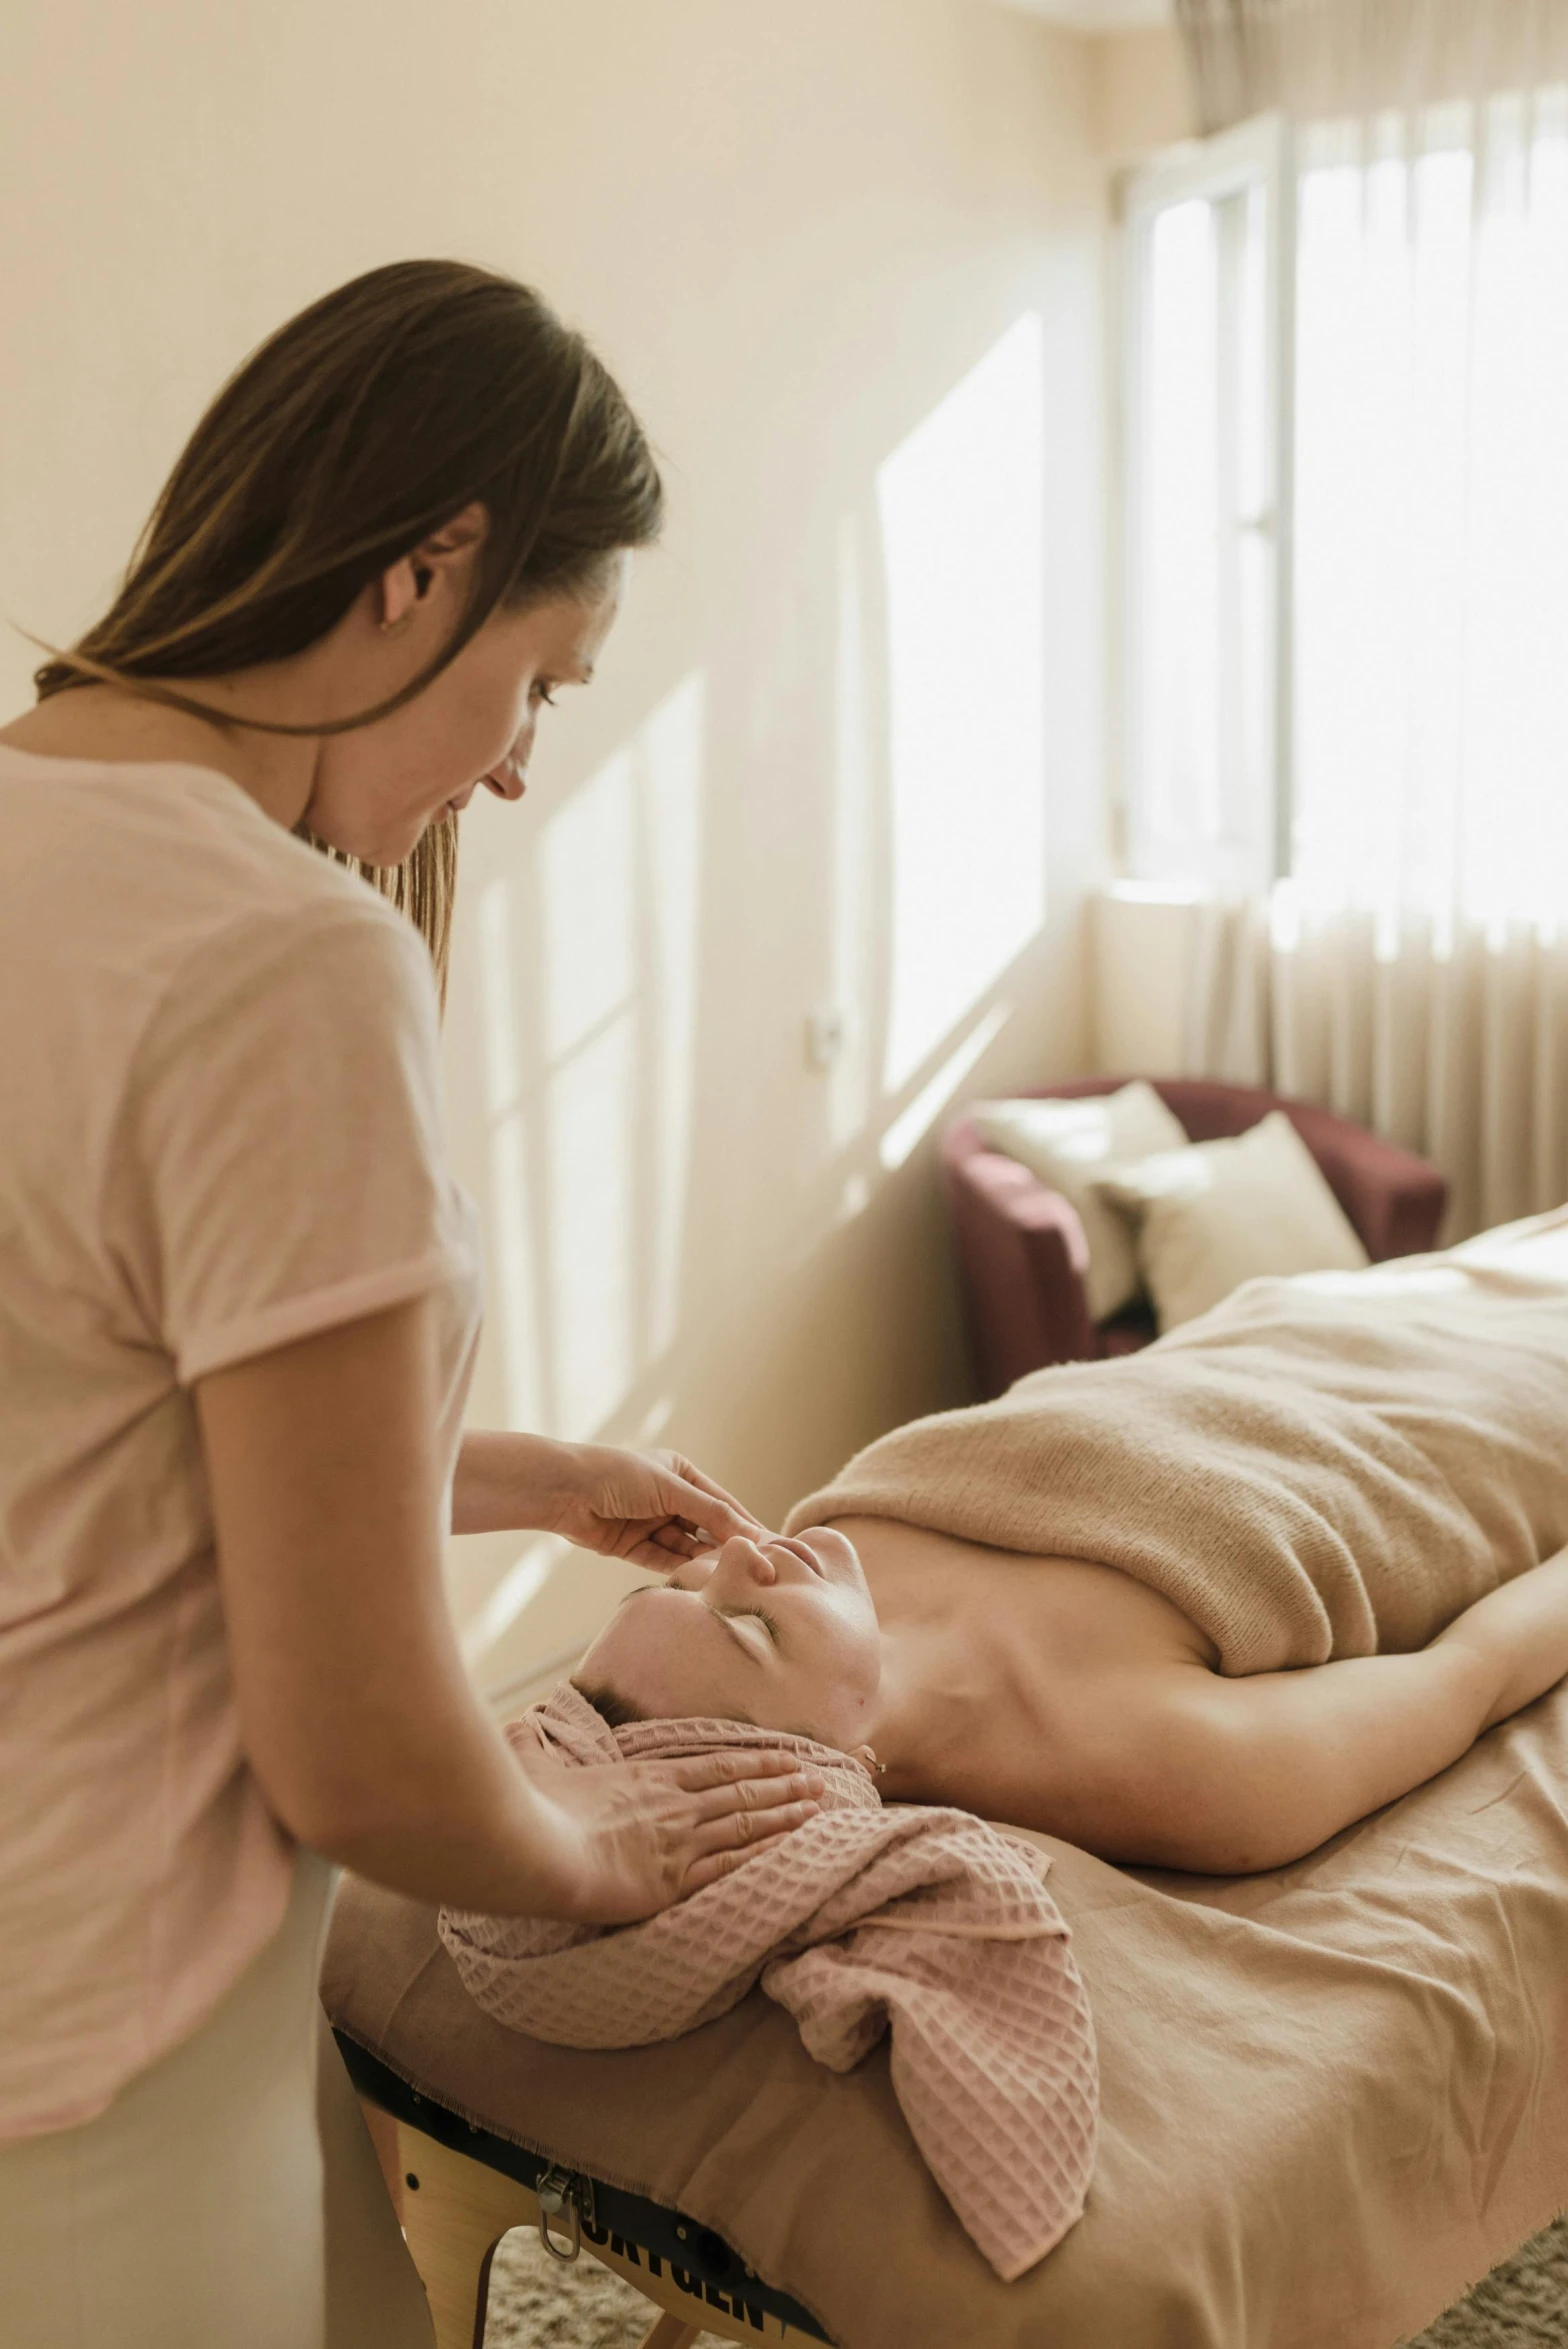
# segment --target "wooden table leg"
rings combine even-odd
[[[428,2296],[438,2349],[482,2349],[492,2257],[501,2238],[516,2226],[538,2229],[539,2205],[535,2195],[519,2182],[397,2120],[397,2169],[401,2180],[403,2233]],[[729,2287],[737,2305],[661,2258],[596,2229],[581,2251],[663,2310],[640,2349],[691,2349],[703,2332],[752,2348],[802,2337],[777,2316],[743,2304],[744,2284]],[[694,2324],[686,2311],[701,2312]]]
[[[699,2329],[687,2324],[676,2314],[662,2313],[640,2345],[640,2349],[689,2349],[699,2339]]]
[[[403,2221],[404,2186],[397,2134],[397,2123],[393,2116],[364,2097],[358,2100],[395,2211],[401,2225]]]
[[[538,2226],[538,2204],[534,2194],[517,2181],[449,2149],[399,2121],[399,2157],[403,2176],[402,2217],[409,2249],[427,2291],[438,2349],[482,2349],[491,2260],[501,2238],[515,2226]]]

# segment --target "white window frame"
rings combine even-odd
[[[1266,208],[1264,496],[1259,512],[1234,518],[1236,527],[1256,532],[1269,551],[1267,637],[1270,673],[1263,684],[1271,716],[1267,802],[1259,823],[1273,879],[1289,871],[1293,821],[1292,591],[1294,326],[1296,217],[1294,157],[1290,126],[1281,115],[1263,116],[1204,141],[1187,142],[1126,177],[1119,190],[1120,348],[1115,377],[1121,391],[1117,484],[1121,513],[1112,521],[1118,549],[1116,707],[1112,731],[1119,750],[1113,788],[1123,869],[1144,878],[1150,869],[1142,832],[1140,595],[1144,370],[1140,359],[1147,246],[1157,216],[1176,203],[1199,198],[1213,203],[1263,187]]]

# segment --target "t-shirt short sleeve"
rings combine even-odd
[[[143,1312],[186,1386],[220,1368],[413,1298],[468,1273],[472,1261],[441,1135],[435,990],[424,944],[402,919],[374,902],[321,905],[256,917],[210,938],[183,964],[149,1024],[132,1070],[107,1185],[129,1187],[128,1217],[107,1219],[130,1235],[127,1266]]]

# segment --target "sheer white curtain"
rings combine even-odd
[[[1209,911],[1196,975],[1189,1046],[1192,1063],[1323,1100],[1434,1157],[1454,1184],[1453,1236],[1568,1197],[1568,89],[1552,88],[1304,128],[1299,135],[1295,505],[1295,760],[1291,876],[1266,904]]]
[[[1278,108],[1301,120],[1414,104],[1436,96],[1538,87],[1568,72],[1568,0],[1174,0],[1204,129],[1211,132]]]

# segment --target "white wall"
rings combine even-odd
[[[1188,1036],[1202,910],[1195,895],[1165,884],[1114,883],[1094,901],[1091,926],[1094,1066],[1108,1074],[1153,1077],[1191,1075]]]
[[[493,1304],[474,1417],[677,1442],[769,1513],[880,1428],[961,1394],[963,1372],[929,1137],[887,1132],[937,1076],[968,1091],[1070,1073],[1089,1059],[1084,897],[1105,871],[1100,776],[1105,51],[1067,33],[965,0],[446,0],[273,0],[270,6],[15,0],[8,22],[0,198],[10,355],[0,383],[0,610],[39,633],[68,636],[96,613],[172,454],[217,380],[277,320],[351,272],[402,253],[458,252],[536,281],[600,343],[666,457],[672,517],[590,694],[548,721],[524,810],[478,807],[468,817],[448,1070],[455,1154],[486,1215]],[[576,1638],[625,1578],[498,1539],[454,1545],[454,1596],[488,1685],[514,1679]],[[807,1067],[802,1023],[822,1003],[843,1012],[849,1042],[828,1074]],[[32,655],[8,638],[5,681],[19,704]],[[945,934],[931,909],[990,908]],[[951,1056],[985,1047],[960,1082]]]

